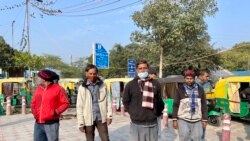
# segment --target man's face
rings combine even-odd
[[[204,74],[200,76],[200,80],[205,81],[203,82],[207,82],[209,79],[209,74],[208,73],[204,73]]]
[[[138,74],[139,73],[144,72],[148,72],[148,68],[147,64],[139,64],[136,70]]]
[[[38,75],[37,79],[36,83],[37,81],[37,85],[44,85],[45,81],[46,80],[44,80],[40,77]]]
[[[85,71],[86,75],[86,78],[92,82],[95,82],[97,78],[98,73],[97,72],[97,71],[94,67],[93,69],[89,69],[86,73]]]
[[[155,74],[149,74],[149,77],[152,79],[157,79],[157,75]]]
[[[187,76],[184,78],[186,83],[189,85],[195,84],[194,83],[195,79],[194,78],[190,76]]]

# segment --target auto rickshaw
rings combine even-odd
[[[168,114],[171,115],[172,115],[173,109],[174,97],[176,93],[176,90],[179,84],[184,82],[184,77],[181,75],[171,75],[165,78],[162,78],[158,79],[158,80],[161,85],[161,92],[162,90],[161,95],[163,99],[164,103],[164,104],[168,105]]]
[[[27,105],[29,105],[31,98],[30,84],[29,82],[31,81],[28,81],[24,78],[10,78],[6,79],[0,79],[0,103],[3,108],[5,106],[3,105],[6,101],[6,98],[9,96],[11,96],[11,104],[12,106],[21,105],[22,100],[21,100],[23,95],[27,96]]]
[[[122,99],[122,95],[126,84],[127,83],[133,79],[134,78],[108,78],[110,79],[105,79],[104,82],[105,83],[107,87],[107,91],[109,95],[110,101],[112,101],[115,97],[117,100],[117,109],[120,109]]]
[[[241,92],[247,88],[249,88],[250,86],[250,76],[231,76],[233,77],[228,77],[224,79],[221,79],[216,83],[214,93],[212,93],[212,94],[216,100],[215,108],[219,108],[221,113],[223,114],[225,113],[229,114],[234,117],[246,118],[250,118],[250,103],[249,99],[244,98],[241,96]]]
[[[60,79],[59,83],[65,90],[67,94],[70,101],[71,105],[75,105],[76,103],[77,96],[78,90],[79,85],[80,87],[80,83],[81,79],[75,78],[63,78],[65,79]]]

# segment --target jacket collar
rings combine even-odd
[[[97,76],[97,80],[96,84],[99,86],[101,86],[103,83],[103,81],[98,77]],[[82,84],[83,87],[87,87],[88,83],[87,82],[87,78],[85,78]]]

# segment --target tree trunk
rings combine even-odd
[[[162,74],[163,62],[163,48],[161,45],[160,50],[160,58],[159,71],[159,78],[162,78]]]

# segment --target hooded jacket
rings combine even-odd
[[[48,123],[55,122],[59,121],[60,115],[70,106],[69,101],[66,94],[64,89],[63,89],[57,84],[50,83],[47,87],[37,86],[36,91],[35,89],[34,95],[31,102],[31,107],[32,113],[34,117],[38,123]]]

